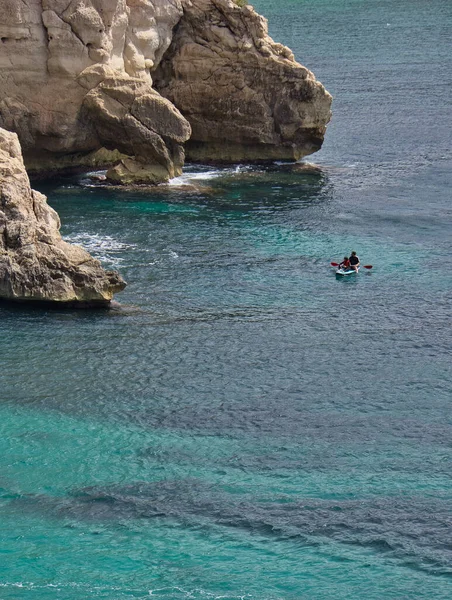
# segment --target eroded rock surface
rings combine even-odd
[[[323,141],[326,125],[330,118],[331,96],[310,71],[296,62],[289,48],[275,42],[268,36],[267,21],[250,6],[240,7],[231,0],[191,0],[184,3],[184,14],[174,34],[172,43],[154,76],[155,85],[160,93],[176,105],[191,124],[192,136],[186,147],[188,157],[197,160],[216,160],[231,161],[273,159],[298,159],[319,149]]]
[[[103,270],[99,261],[90,256],[83,248],[65,242],[59,233],[60,223],[58,215],[48,204],[44,195],[30,188],[29,180],[23,162],[20,145],[16,134],[0,129],[0,299],[19,301],[45,301],[87,306],[107,305],[115,294],[125,288],[125,283],[116,272]]]
[[[330,114],[331,97],[310,71],[295,62],[291,51],[268,37],[266,21],[249,6],[241,7],[230,0],[0,0],[0,126],[19,134],[26,165],[34,172],[50,173],[61,168],[98,166],[110,160],[118,163],[108,174],[113,181],[157,183],[181,173],[186,141],[189,157],[204,160],[252,160],[282,158],[295,159],[320,148]]]
[[[20,0],[0,0],[0,126],[18,133],[23,149],[25,161],[35,171],[55,171],[59,164],[76,167],[78,163],[89,164],[85,157],[92,157],[93,164],[98,164],[97,151],[102,148],[119,151],[127,156],[112,176],[116,181],[121,174],[127,179],[155,183],[180,174],[184,158],[183,144],[190,135],[190,126],[175,107],[153,89],[150,71],[161,58],[171,40],[172,30],[182,16],[181,0],[45,0],[27,3]]]

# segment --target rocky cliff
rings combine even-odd
[[[322,144],[327,124],[330,118],[331,96],[310,71],[296,62],[290,49],[273,41],[268,34],[267,21],[250,6],[239,6],[230,0],[192,0],[184,5],[184,14],[175,31],[171,44],[154,75],[155,87],[181,111],[192,127],[192,136],[185,146],[188,157],[196,160],[243,161],[283,159],[296,160],[318,150]]]
[[[182,16],[181,0],[31,0],[0,0],[0,126],[18,133],[27,166],[33,171],[50,171],[63,167],[94,164],[105,159],[95,153],[102,148],[118,151],[124,155],[120,164],[110,175],[115,179],[158,182],[180,174],[184,158],[183,143],[190,137],[190,126],[172,103],[162,97],[153,89],[150,71],[159,60],[169,45],[173,28]]]
[[[224,160],[295,158],[311,153],[320,147],[330,115],[331,97],[310,72],[295,61],[290,51],[268,37],[266,21],[250,7],[241,7],[231,0],[27,0],[0,0],[0,126],[18,133],[27,167],[34,172],[49,172],[63,168],[95,165],[115,160],[117,164],[107,174],[113,181],[157,183],[181,173],[185,143],[192,158]]]
[[[17,134],[0,129],[0,299],[19,301],[50,301],[55,303],[85,306],[108,305],[114,293],[124,290],[125,283],[116,272],[105,271],[97,260],[93,258],[82,248],[63,241],[59,233],[60,222],[57,213],[47,204],[45,196],[31,189],[23,162]]]

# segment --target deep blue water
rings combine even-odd
[[[152,191],[120,191],[93,186],[88,179],[40,184],[61,216],[65,238],[84,245],[107,266],[118,268],[130,284],[118,298],[122,306],[110,312],[52,311],[0,306],[0,599],[62,600],[139,598],[256,600],[345,599],[444,599],[452,597],[451,263],[451,52],[452,5],[448,0],[255,1],[254,7],[269,18],[272,37],[289,45],[302,63],[311,68],[334,96],[333,115],[322,150],[302,164],[219,169],[189,164],[182,179]],[[354,248],[373,269],[349,280],[337,280],[329,264]]]

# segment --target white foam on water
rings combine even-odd
[[[175,593],[179,597],[195,599],[198,598],[207,598],[211,600],[246,600],[246,598],[252,598],[252,594],[247,594],[236,596],[232,596],[229,594],[224,595],[224,594],[219,595],[202,589],[197,588],[190,590],[186,590],[178,586],[171,587],[157,588],[153,590],[149,590],[149,596],[156,597],[164,596],[167,597],[170,592],[175,599]]]
[[[87,177],[91,177],[95,176],[98,177],[102,177],[106,176],[107,170],[103,169],[105,170],[99,170],[91,171],[87,173],[86,174]]]
[[[224,171],[218,171],[214,170],[216,171],[210,171],[195,173],[187,174],[188,177],[192,180],[202,180],[206,179],[207,180],[216,178],[224,174],[226,172]]]
[[[161,185],[166,186],[176,186],[174,187],[188,186],[191,184],[187,175],[182,175],[172,179],[166,183]]]
[[[124,257],[119,255],[123,254],[127,251],[134,249],[137,245],[124,243],[117,240],[110,236],[101,236],[97,234],[93,234],[86,232],[81,232],[74,235],[64,236],[64,240],[69,243],[80,245],[96,258],[102,261],[115,265],[119,265],[124,262]]]
[[[181,187],[179,186],[191,186],[193,181],[207,181],[221,177],[240,173],[249,169],[248,165],[237,165],[232,167],[224,169],[218,169],[206,171],[190,172],[185,173],[178,177],[171,179],[168,183],[164,185]]]
[[[99,170],[95,171],[91,171],[83,175],[83,177],[79,179],[79,183],[85,187],[97,187],[105,185],[106,173],[108,172],[105,170]]]
[[[0,582],[0,588],[17,588],[36,591],[40,590],[53,589],[60,591],[70,589],[76,589],[85,590],[85,593],[93,592],[127,592],[124,588],[112,585],[110,586],[98,586],[80,582],[70,582],[50,583],[18,582]]]
[[[309,168],[319,169],[320,167],[317,163],[305,161],[300,161],[302,162],[297,162],[297,164],[301,164],[306,167]]]
[[[207,181],[218,177],[224,174],[224,171],[216,171],[210,171],[190,173],[186,173],[178,177],[171,179],[166,185],[173,187],[190,186],[194,180],[195,181],[205,180]]]
[[[276,160],[272,163],[278,166],[282,166],[291,165],[297,164],[296,161],[289,161],[291,162],[285,161],[280,161]]]

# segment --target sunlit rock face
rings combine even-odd
[[[96,152],[101,148],[118,151],[127,156],[112,175],[116,181],[121,172],[126,179],[155,183],[180,174],[184,159],[183,143],[190,137],[190,126],[175,107],[153,89],[151,71],[161,58],[171,41],[173,28],[182,16],[181,0],[36,0],[26,3],[21,0],[0,0],[0,126],[18,133],[23,149],[26,164],[34,171],[50,172],[61,167],[96,164]]]
[[[116,272],[103,270],[99,261],[93,258],[82,248],[63,241],[59,232],[60,222],[57,214],[47,203],[45,196],[31,189],[22,158],[20,145],[16,134],[0,129],[0,300],[50,302],[57,304],[69,304],[77,306],[107,306],[115,293],[124,289],[125,283]]]
[[[289,49],[273,41],[268,35],[267,22],[249,6],[241,7],[231,0],[187,0],[184,4],[184,14],[175,31],[171,45],[154,76],[155,86],[161,94],[173,102],[191,124],[192,136],[186,147],[188,157],[197,160],[215,160],[235,162],[245,160],[297,159],[320,149],[331,113],[331,96],[309,70],[297,63]]]
[[[116,183],[161,183],[181,173],[186,151],[191,159],[214,161],[296,159],[320,149],[330,115],[331,96],[307,69],[296,62],[290,50],[268,37],[266,20],[248,6],[241,7],[231,0],[0,0],[0,128],[0,188],[0,298],[93,304],[106,303],[126,285],[117,273],[107,271],[81,248],[67,244],[60,237],[58,215],[47,205],[45,197],[30,188],[17,136],[8,132],[16,132],[21,144],[25,163],[33,173],[48,174],[64,169],[97,167],[109,163],[108,179]]]
[[[115,163],[107,177],[115,182],[159,183],[181,173],[187,148],[189,157],[197,160],[224,161],[299,158],[316,150],[321,146],[330,114],[331,97],[310,71],[298,64],[289,49],[268,37],[266,20],[248,6],[241,7],[231,0],[26,0],[0,0],[0,126],[18,133],[27,167],[31,172],[47,174],[63,169]]]

